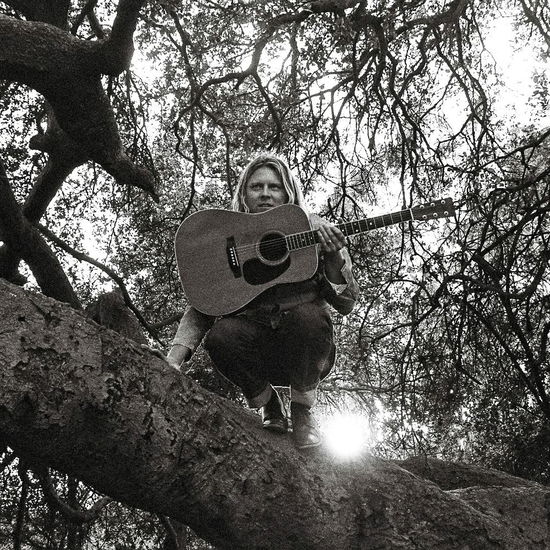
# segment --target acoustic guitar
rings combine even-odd
[[[276,285],[306,280],[314,275],[318,267],[318,232],[312,229],[307,214],[297,205],[285,204],[261,213],[254,214],[215,209],[196,212],[185,219],[175,234],[175,249],[178,269],[182,285],[189,303],[201,312],[213,316],[226,315],[238,311],[266,290]],[[414,220],[428,220],[448,217],[454,214],[453,199],[445,198],[419,206],[384,215],[336,224],[346,237],[387,226]]]

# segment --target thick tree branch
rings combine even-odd
[[[48,153],[48,160],[44,168],[37,178],[23,206],[23,213],[29,222],[34,223],[39,221],[67,177],[77,167],[86,162],[87,156],[76,142],[68,137],[66,133],[60,128],[52,111],[48,108],[49,113],[46,133],[36,135],[32,137],[29,144],[32,148]]]
[[[61,28],[65,27],[68,11],[70,7],[70,0],[8,0],[4,2],[15,10],[20,12],[28,19],[32,21],[39,21],[46,22]]]
[[[75,476],[115,499],[179,520],[221,548],[311,548],[360,547],[443,548],[519,549],[542,547],[550,542],[546,521],[550,492],[540,485],[475,488],[447,492],[395,465],[371,457],[339,465],[322,450],[314,455],[300,455],[287,440],[261,431],[258,417],[219,397],[214,396],[132,342],[83,318],[75,311],[43,296],[27,294],[21,289],[0,281],[0,300],[5,306],[0,325],[0,433],[21,456]]]
[[[450,462],[432,458],[421,456],[397,462],[401,467],[422,478],[433,482],[441,488],[445,490],[461,489],[474,486],[485,487],[495,486],[504,487],[529,487],[538,485],[533,482],[505,474],[497,470],[485,469],[481,470],[477,467],[464,464]]]
[[[9,257],[20,257],[28,264],[40,287],[45,294],[70,304],[74,307],[79,308],[80,302],[59,261],[53,252],[35,228],[25,219],[19,206],[12,193],[3,164],[0,158],[0,232],[5,244],[0,250]],[[11,264],[0,264],[0,276],[8,276],[13,273],[2,273],[5,268]]]
[[[81,40],[54,26],[39,22],[22,21],[0,15],[0,78],[24,83],[41,93],[51,105],[60,128],[77,144],[87,158],[98,163],[121,184],[138,187],[149,193],[154,199],[158,200],[154,187],[154,180],[150,172],[135,165],[125,153],[111,106],[102,86],[101,79],[102,74],[118,74],[130,63],[131,53],[127,44],[125,52],[119,52],[109,41],[91,42]],[[127,7],[125,3],[115,36],[115,44],[128,43],[128,33],[135,28],[135,24],[123,32],[124,23],[129,24],[136,9],[135,2],[130,1]]]
[[[115,76],[128,69],[134,52],[133,37],[136,28],[140,10],[144,4],[144,0],[119,0],[116,16],[109,37],[102,44],[100,50],[104,57],[104,74],[109,74]]]
[[[23,215],[32,224],[38,222],[70,173],[78,166],[87,161],[87,156],[75,141],[71,140],[64,131],[60,128],[50,107],[47,105],[48,117],[48,124],[46,132],[37,134],[30,139],[30,147],[48,153],[48,161],[36,179],[32,188],[22,208]],[[18,271],[19,264],[21,258],[12,250],[2,246],[0,250],[0,257],[1,271],[8,280],[23,284],[26,280]]]

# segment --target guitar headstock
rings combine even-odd
[[[426,221],[432,219],[436,219],[454,216],[455,210],[452,198],[446,197],[448,198],[434,200],[418,206],[411,208],[411,212],[414,220]]]

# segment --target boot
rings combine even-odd
[[[288,429],[288,423],[284,406],[280,397],[274,388],[272,394],[268,403],[261,408],[262,425],[264,429],[277,433],[286,433]]]
[[[293,431],[293,437],[294,443],[297,448],[302,449],[317,447],[321,444],[321,436],[314,418],[309,407],[300,403],[291,402],[291,416]]]

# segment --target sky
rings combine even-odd
[[[509,16],[495,19],[493,27],[489,29],[485,38],[486,48],[493,58],[504,82],[499,100],[495,105],[497,115],[505,119],[511,115],[520,122],[526,123],[535,123],[536,127],[540,129],[550,126],[550,112],[527,107],[533,91],[532,75],[536,72],[543,73],[550,77],[549,63],[539,59],[534,53],[534,47],[532,40],[522,40],[516,41],[517,33],[513,26],[513,20]]]

